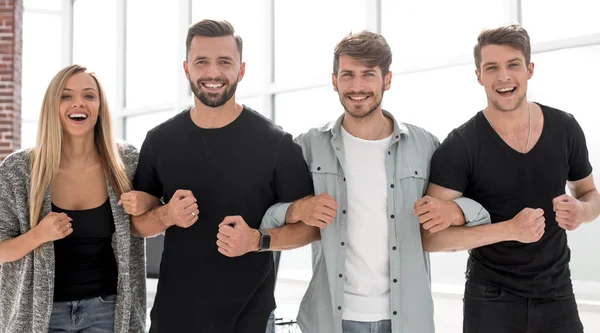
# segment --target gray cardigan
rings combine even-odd
[[[47,333],[53,304],[55,260],[53,242],[47,242],[18,261],[4,264],[0,267],[0,333]],[[118,198],[111,185],[107,182],[108,191],[115,227],[112,243],[118,266],[118,281],[114,333],[145,332],[146,310],[146,291],[145,244],[143,239],[130,236],[130,218],[121,206],[117,206]],[[28,199],[30,176],[30,155],[28,150],[22,150],[9,155],[0,165],[0,242],[16,237],[30,230],[28,204]],[[118,148],[128,176],[131,180],[137,167],[138,150],[130,144],[123,144]],[[46,188],[41,217],[51,212],[50,189]]]

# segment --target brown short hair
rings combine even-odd
[[[511,24],[491,29],[484,29],[479,35],[477,39],[477,43],[474,48],[474,57],[476,68],[480,71],[481,55],[481,51],[484,46],[491,45],[508,45],[521,51],[525,57],[526,65],[529,65],[531,58],[531,51],[530,38],[526,30],[519,24]]]
[[[333,72],[336,77],[339,69],[339,57],[342,55],[347,55],[368,67],[372,68],[379,66],[384,77],[387,74],[392,61],[392,52],[386,40],[382,35],[364,30],[358,33],[351,33],[344,37],[335,47],[334,54]]]
[[[240,55],[240,62],[242,58],[243,42],[240,36],[235,35],[235,30],[229,22],[225,20],[215,20],[205,19],[194,24],[189,27],[186,39],[186,59],[189,52],[192,40],[195,36],[214,37],[232,36],[235,39],[238,51]]]

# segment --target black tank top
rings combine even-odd
[[[83,210],[64,210],[52,204],[52,211],[67,214],[72,220],[73,232],[63,239],[54,242],[55,254],[55,278],[54,301],[72,301],[116,294],[117,288],[117,265],[112,245],[112,239],[115,229],[110,203],[108,198],[103,205],[95,208]]]

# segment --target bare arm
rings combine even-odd
[[[269,250],[274,251],[288,250],[301,247],[321,239],[319,228],[307,225],[304,223],[294,223],[292,224],[287,224],[282,227],[277,228],[267,229],[266,231],[271,237],[271,244]]]
[[[131,234],[138,237],[152,237],[165,232],[165,230],[174,225],[184,228],[188,228],[198,220],[198,206],[192,192],[188,190],[180,190],[175,192],[169,203],[154,209],[139,216],[131,216]]]
[[[38,225],[24,234],[0,242],[0,264],[17,261],[21,259],[34,250],[43,244],[50,241],[61,239],[72,233],[71,219],[66,214],[52,212],[42,219]]]
[[[600,195],[595,187],[593,177],[594,176],[590,175],[580,180],[572,182],[568,182],[568,187],[572,196],[565,194],[553,199],[553,207],[556,214],[556,220],[560,227],[566,230],[573,230],[577,228],[583,223],[588,223],[594,221],[600,213]]]
[[[5,263],[12,262],[16,261],[24,257],[29,253],[37,248],[44,243],[39,239],[37,239],[33,234],[31,229],[30,231],[24,234],[17,237],[0,242],[0,265]]]
[[[131,216],[131,235],[138,237],[154,237],[162,233],[171,226],[168,219],[168,209],[166,205],[159,207],[138,216]]]
[[[453,251],[466,250],[505,241],[535,242],[543,235],[545,223],[542,209],[536,209],[526,208],[513,218],[513,219],[492,224],[471,227],[459,226],[450,227],[438,232],[432,233],[423,229],[421,231],[423,246],[425,251],[432,252]],[[452,200],[461,196],[462,193],[430,183],[427,191],[427,195],[442,200]]]

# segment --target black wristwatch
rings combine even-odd
[[[259,243],[259,248],[258,252],[262,252],[267,251],[270,249],[271,238],[269,234],[265,231],[260,229],[258,229],[261,235],[260,234]]]

